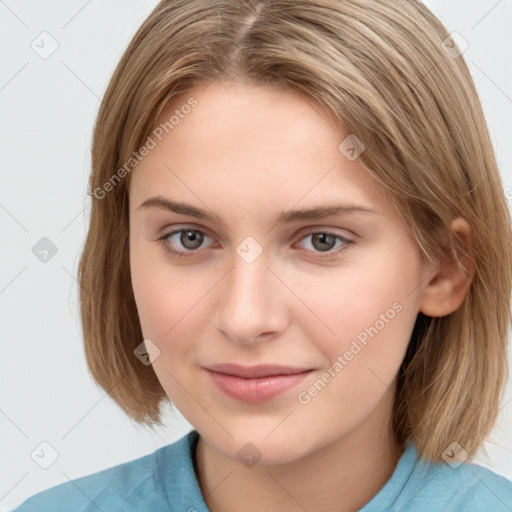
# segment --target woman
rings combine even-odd
[[[47,490],[26,501],[17,510],[183,510],[196,511],[341,510],[507,510],[512,508],[512,482],[470,461],[493,427],[507,376],[506,343],[510,325],[512,250],[510,218],[480,102],[457,43],[424,5],[416,1],[313,0],[260,2],[162,1],[137,32],[116,69],[101,105],[94,133],[90,185],[92,204],[90,227],[80,265],[81,309],[87,362],[94,378],[131,418],[146,425],[159,424],[161,401],[172,402],[195,428],[188,435],[154,453]]]

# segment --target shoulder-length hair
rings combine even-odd
[[[394,204],[418,245],[423,261],[435,261],[442,253],[440,235],[458,215],[470,222],[475,273],[463,302],[455,312],[442,317],[428,317],[419,312],[406,355],[399,371],[391,424],[398,444],[413,439],[421,456],[438,461],[451,442],[458,442],[468,453],[470,461],[489,434],[495,422],[508,374],[507,342],[511,319],[512,239],[510,215],[482,108],[471,75],[457,44],[437,18],[418,0],[245,0],[165,0],[159,3],[136,33],[122,57],[107,88],[95,124],[92,145],[92,168],[88,194],[92,200],[90,224],[79,266],[81,317],[87,363],[93,378],[132,419],[147,426],[161,424],[161,404],[168,399],[151,366],[142,364],[133,352],[143,339],[130,279],[128,193],[131,173],[160,114],[170,99],[198,83],[227,78],[284,86],[306,94],[334,115],[343,133],[355,135],[366,147],[357,160],[391,194]],[[455,254],[466,251],[459,239]]]

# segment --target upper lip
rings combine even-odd
[[[259,378],[268,376],[285,375],[289,375],[303,373],[312,369],[310,368],[302,368],[274,365],[241,366],[236,364],[225,363],[223,364],[217,364],[206,366],[205,369],[221,373],[236,376],[243,378]]]

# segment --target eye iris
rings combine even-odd
[[[198,248],[201,244],[204,238],[202,234],[196,231],[190,230],[185,230],[181,232],[180,241],[181,244],[188,249],[194,249]]]
[[[312,234],[312,243],[315,248],[321,251],[327,251],[333,248],[335,241],[335,236],[325,233]],[[316,242],[320,242],[320,247],[316,246]]]

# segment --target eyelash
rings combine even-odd
[[[173,235],[186,231],[192,231],[201,235],[211,238],[207,233],[199,229],[193,228],[184,228],[175,230],[165,234],[157,240],[162,244],[165,251],[171,255],[178,258],[183,258],[194,257],[199,250],[194,250],[182,251],[172,248],[169,242],[169,238]],[[323,259],[328,259],[338,255],[350,247],[350,245],[355,243],[354,240],[351,240],[341,235],[327,231],[310,231],[302,236],[298,241],[301,241],[310,236],[316,234],[325,234],[333,237],[344,244],[335,250],[330,250],[323,253],[318,251],[313,251],[319,254],[324,254],[327,256],[314,256]]]

